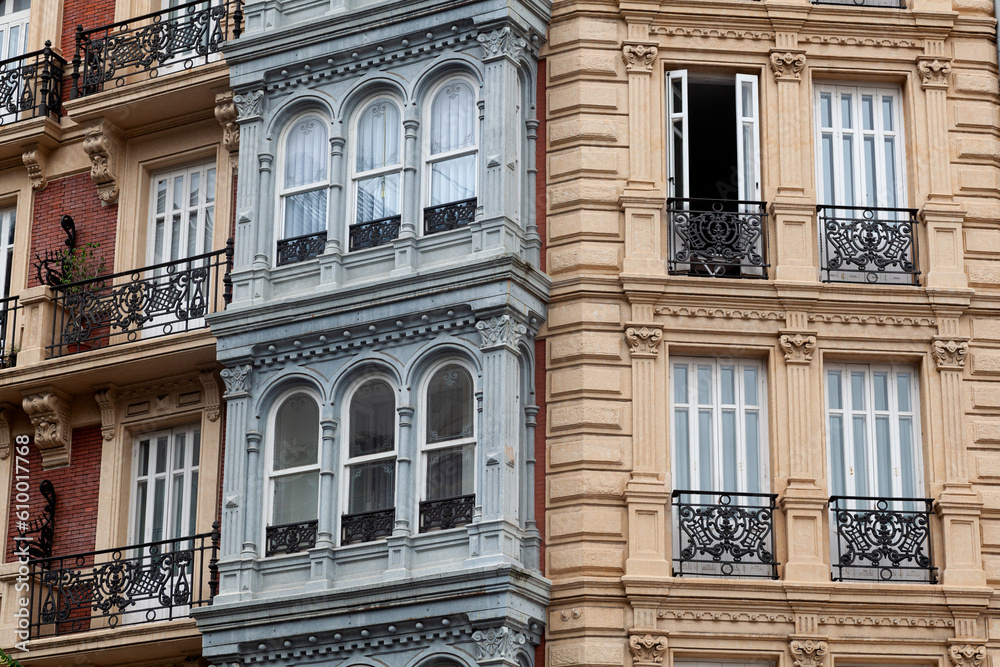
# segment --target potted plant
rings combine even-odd
[[[63,294],[62,303],[67,313],[67,319],[62,329],[62,339],[67,345],[70,353],[91,349],[91,341],[97,338],[94,330],[102,325],[97,293],[104,287],[104,281],[89,282],[105,274],[105,258],[97,254],[101,244],[95,242],[90,242],[78,248],[66,248],[58,254],[56,260],[60,268],[57,287]]]

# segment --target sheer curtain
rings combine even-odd
[[[308,116],[296,122],[285,141],[283,189],[284,195],[284,239],[321,232],[326,229],[327,209],[327,192],[326,188],[327,174],[328,134],[325,122],[317,116]]]
[[[319,413],[317,403],[306,394],[297,393],[289,397],[281,404],[275,417],[272,465],[274,476],[273,526],[316,520],[318,508],[318,481]],[[301,472],[289,473],[283,471],[307,469]]]
[[[474,442],[467,441],[474,436],[473,421],[473,389],[472,378],[462,366],[448,365],[436,372],[432,378],[428,388],[427,408],[426,441],[428,445],[458,441],[457,446],[436,448],[427,452],[427,501],[474,494]]]
[[[387,509],[394,506],[395,470],[395,441],[396,421],[394,390],[385,380],[374,379],[364,383],[352,396],[350,407],[349,456],[351,460],[363,457],[376,457],[350,465],[349,473],[350,483],[348,509],[349,514]]]
[[[430,158],[474,148],[476,143],[476,125],[477,119],[475,97],[472,88],[464,81],[450,81],[438,92],[432,104],[430,130]],[[447,157],[433,162],[431,168],[431,206],[438,205],[475,197],[475,153]]]
[[[400,176],[398,167],[400,163],[400,113],[394,103],[386,99],[379,99],[364,109],[359,120],[356,141],[356,172],[360,174],[368,172],[382,172],[358,180],[356,222],[364,222],[398,215],[400,210]]]

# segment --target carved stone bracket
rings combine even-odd
[[[243,121],[253,120],[261,116],[263,96],[264,94],[263,90],[256,90],[233,95],[233,100],[238,113],[238,120]]]
[[[634,663],[645,663],[660,664],[667,649],[667,636],[659,636],[634,634],[629,637],[629,648]]]
[[[86,129],[83,148],[91,160],[91,176],[98,188],[98,194],[102,202],[106,205],[114,204],[117,200],[119,192],[117,184],[118,160],[121,150],[121,144],[120,133],[116,127],[107,121],[102,121]]]
[[[22,161],[27,169],[28,175],[32,190],[37,191],[43,190],[47,184],[47,177],[45,173],[47,164],[48,151],[40,146],[36,144],[25,149],[22,155]]]
[[[215,115],[223,130],[223,145],[230,154],[231,163],[235,166],[236,162],[236,155],[239,151],[240,129],[236,121],[239,116],[234,99],[234,95],[232,91],[217,93],[215,99]]]
[[[0,405],[0,459],[6,459],[9,457],[11,441],[10,430],[10,423],[13,417],[12,406],[4,403]]]
[[[35,428],[35,443],[41,454],[43,469],[68,465],[70,460],[72,429],[69,423],[70,406],[71,400],[69,396],[51,387],[45,387],[23,396],[22,406]]]
[[[205,394],[204,403],[206,416],[209,421],[218,421],[220,414],[220,400],[218,384],[212,370],[206,369],[199,372],[199,378],[204,389]]]
[[[95,392],[95,398],[99,405],[101,410],[102,436],[104,440],[109,441],[113,439],[115,434],[116,420],[117,392],[115,386],[102,387]]]
[[[512,59],[517,59],[528,45],[525,39],[515,34],[508,25],[500,29],[495,29],[488,33],[480,33],[477,38],[484,50],[483,56],[484,60],[506,56]]]
[[[948,78],[951,72],[952,68],[950,59],[944,58],[925,56],[918,57],[917,68],[924,89],[933,88],[948,89]]]
[[[518,648],[528,642],[527,634],[505,626],[482,630],[476,630],[472,635],[472,639],[476,642],[479,651],[478,660],[500,659],[515,659]]]
[[[799,80],[801,72],[804,68],[806,63],[806,57],[804,53],[788,51],[784,52],[776,51],[770,54],[769,66],[776,80]]]
[[[939,371],[944,370],[960,370],[964,367],[969,345],[967,341],[960,339],[936,338],[932,345],[932,351],[936,360],[936,366]]]
[[[818,640],[792,640],[789,645],[793,660],[794,667],[821,667],[826,657],[828,650],[827,642]]]
[[[623,58],[628,72],[651,72],[653,63],[658,51],[656,45],[634,44],[625,44],[622,48]]]
[[[482,337],[481,350],[505,345],[512,348],[516,347],[522,336],[527,335],[527,326],[516,321],[510,315],[504,315],[500,317],[495,317],[477,322],[476,327]]]
[[[252,366],[248,364],[249,365],[239,366],[224,369],[219,373],[226,386],[225,396],[228,398],[249,393],[250,382],[251,378]]]
[[[783,351],[785,360],[787,364],[809,364],[812,360],[812,354],[817,344],[816,335],[801,333],[795,333],[793,334],[782,334],[779,339],[779,343]]]
[[[955,667],[982,667],[986,659],[986,645],[956,644],[949,647],[948,653],[951,661]]]
[[[625,335],[630,348],[630,353],[634,356],[638,356],[645,355],[654,356],[658,354],[659,345],[663,338],[662,330],[656,327],[643,326],[641,327],[628,327],[625,332]]]

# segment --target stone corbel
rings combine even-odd
[[[663,338],[662,330],[655,326],[647,325],[639,327],[628,327],[625,332],[626,339],[630,348],[630,352],[632,356],[656,356],[658,353],[659,345]]]
[[[952,69],[950,58],[934,56],[919,56],[917,63],[917,70],[921,80],[922,88],[926,89],[931,88],[948,89],[948,79]]]
[[[70,461],[72,430],[69,421],[71,397],[52,387],[42,387],[34,392],[23,395],[22,406],[35,428],[35,443],[41,454],[43,469],[68,465]]]
[[[11,441],[10,428],[10,423],[13,417],[12,406],[8,404],[4,403],[0,405],[0,459],[6,459],[9,457]]]
[[[215,95],[215,115],[223,130],[223,144],[230,156],[230,163],[235,167],[238,161],[237,157],[239,149],[240,137],[240,130],[237,120],[239,116],[232,91],[221,92]]]
[[[936,366],[938,371],[947,370],[963,370],[969,346],[967,340],[963,339],[936,337],[932,345],[932,351],[936,360]]]
[[[121,133],[116,127],[107,121],[102,121],[86,129],[83,148],[91,160],[91,176],[98,188],[98,194],[103,204],[110,205],[117,202],[119,192],[117,183],[118,159],[122,151]]]
[[[828,652],[828,646],[827,642],[819,640],[807,639],[809,640],[792,640],[789,645],[793,661],[794,667],[822,667]]]
[[[629,648],[632,658],[634,664],[660,664],[668,646],[667,641],[667,637],[660,635],[656,636],[649,634],[634,634],[629,637]]]
[[[949,657],[952,663],[956,667],[982,667],[986,659],[986,649],[985,645],[962,644],[956,644],[949,647],[948,652]]]
[[[206,416],[209,421],[218,421],[220,414],[220,400],[218,384],[215,378],[214,371],[207,369],[199,372],[199,378],[202,384],[205,394],[204,403]]]
[[[806,57],[803,52],[785,51],[774,51],[770,54],[769,65],[776,80],[792,80],[797,81],[800,79],[800,75],[806,64]]]
[[[808,333],[797,332],[782,334],[779,339],[779,343],[785,358],[786,364],[799,364],[808,365],[812,360],[812,355],[817,343],[816,336]]]
[[[43,190],[47,184],[46,168],[47,164],[48,151],[36,143],[26,148],[22,156],[22,160],[27,170],[32,190],[37,191]]]
[[[657,46],[650,44],[635,44],[625,43],[622,48],[623,58],[628,72],[651,72],[654,60],[658,52]]]
[[[100,388],[95,392],[95,398],[100,407],[101,413],[102,436],[105,441],[110,441],[115,437],[116,424],[117,392],[114,384],[109,386]]]

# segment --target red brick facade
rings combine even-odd
[[[76,30],[78,25],[82,25],[85,30],[100,27],[115,22],[115,0],[63,0],[63,22],[59,46],[61,54],[67,62],[67,70],[63,85],[63,100],[70,100],[72,62],[76,49]]]

